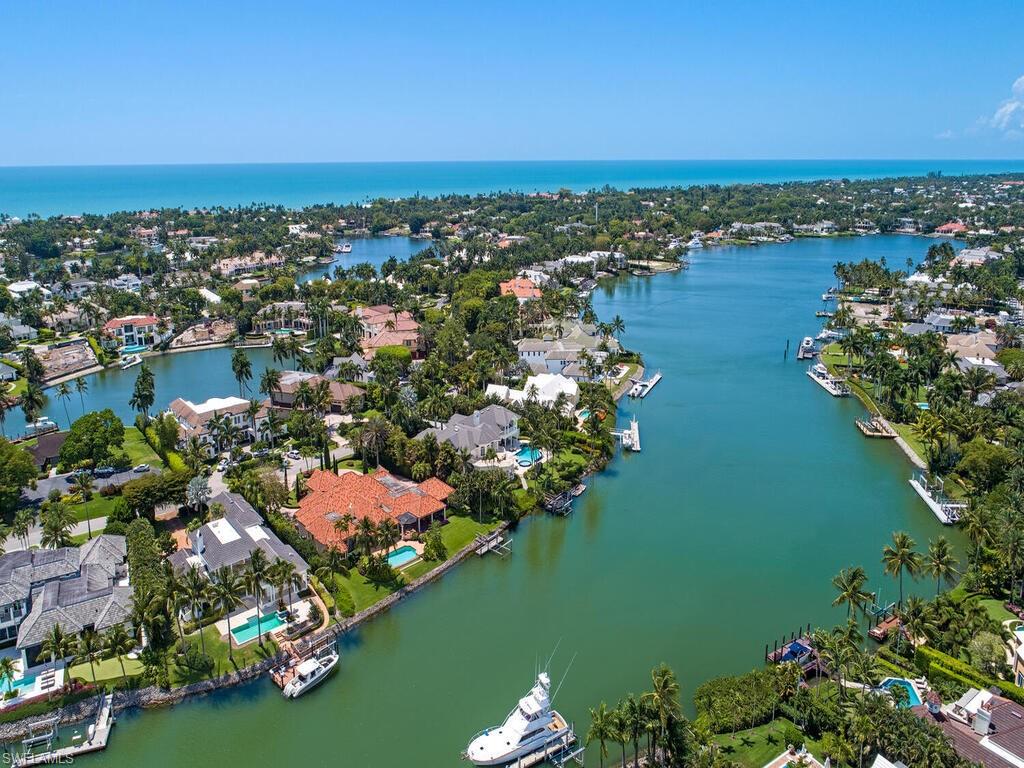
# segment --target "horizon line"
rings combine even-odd
[[[191,167],[213,166],[218,167],[247,166],[374,165],[427,165],[431,164],[462,165],[483,163],[502,164],[526,164],[533,163],[556,164],[589,163],[766,163],[779,162],[802,163],[837,162],[858,163],[881,162],[947,163],[951,162],[1024,163],[1024,157],[825,157],[802,158],[798,157],[750,157],[746,158],[621,158],[599,159],[481,159],[391,160],[344,160],[224,161],[150,162],[58,164],[32,164],[24,165],[0,164],[0,170],[63,169]]]

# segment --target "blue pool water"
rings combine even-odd
[[[541,452],[539,449],[529,446],[523,446],[516,454],[517,460],[520,466],[529,466],[531,465],[541,458]]]
[[[391,552],[387,556],[388,564],[393,568],[400,567],[410,562],[418,557],[416,550],[411,546],[405,545]]]
[[[589,409],[585,409],[580,412],[579,417],[582,420],[586,420],[590,417],[590,413]]]
[[[121,353],[132,354],[143,352],[148,348],[144,345],[130,345],[121,348]]]
[[[880,688],[888,690],[894,687],[900,687],[907,691],[908,697],[906,704],[901,705],[907,707],[919,706],[922,702],[914,686],[908,680],[900,678],[888,678],[881,682]]]
[[[5,691],[22,689],[22,694],[26,688],[30,688],[34,683],[37,678],[37,675],[30,675],[14,680],[8,684],[8,682],[5,678],[0,686],[0,690]]]
[[[264,635],[273,630],[285,624],[276,613],[262,614],[258,628],[256,615],[251,616],[244,624],[232,628],[231,632],[234,638],[236,643],[241,644],[256,638],[261,629]]]

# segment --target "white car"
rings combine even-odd
[[[229,463],[226,459],[222,459],[217,465],[217,470],[223,472],[227,468]]]
[[[150,470],[150,465],[146,464],[145,462],[134,467],[132,470],[133,473],[139,473],[139,474],[147,472]]]
[[[289,459],[297,460],[301,458],[301,453],[297,450],[293,449],[289,451],[286,454]]]

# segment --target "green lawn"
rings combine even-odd
[[[720,746],[722,754],[729,760],[745,768],[761,768],[783,752],[788,747],[782,734],[785,726],[792,726],[791,722],[783,718],[779,718],[774,722],[736,733],[735,737],[729,734],[716,736],[715,741]],[[807,738],[805,743],[807,750],[821,761],[819,742]]]
[[[913,427],[907,424],[891,423],[894,428],[902,439],[906,442],[922,461],[927,461],[927,452],[923,443],[914,432]]]
[[[210,625],[203,628],[202,633],[205,640],[206,653],[212,658],[214,663],[213,676],[218,676],[256,663],[275,654],[277,650],[277,644],[265,636],[262,647],[254,640],[241,647],[235,646],[233,650],[234,662],[230,660],[227,640],[220,637],[215,625]],[[205,675],[190,671],[176,664],[173,647],[168,656],[168,664],[172,686],[176,687],[204,679]],[[200,639],[197,633],[185,636],[196,648],[201,648]]]
[[[133,466],[144,462],[158,468],[162,466],[162,462],[157,454],[149,445],[140,431],[134,426],[125,427],[123,448]]]
[[[991,618],[1001,624],[1004,620],[1017,619],[1017,617],[1005,608],[1002,600],[991,598],[984,598],[979,600],[980,605],[986,610]]]
[[[122,676],[121,663],[115,658],[98,661],[93,665],[97,682],[101,684],[105,682],[119,680]],[[88,663],[71,666],[69,674],[73,678],[78,678],[85,682],[93,682],[93,671]],[[124,670],[129,677],[140,674],[143,670],[142,661],[124,658]]]
[[[117,496],[105,497],[94,491],[92,497],[89,501],[71,505],[69,507],[76,519],[81,522],[87,519],[91,519],[108,516],[112,510],[117,498]]]
[[[335,587],[332,591],[342,615],[350,616],[367,608],[391,594],[394,590],[390,586],[374,584],[353,569],[348,576],[335,575]],[[453,555],[472,541],[479,534],[493,530],[498,526],[498,522],[486,522],[482,524],[471,518],[463,516],[451,515],[448,519],[448,523],[442,527],[442,538],[449,556]],[[406,584],[413,581],[437,566],[441,562],[422,560],[412,564],[400,572]]]

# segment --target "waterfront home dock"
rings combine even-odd
[[[900,624],[900,620],[898,616],[892,615],[870,629],[868,633],[871,638],[881,643],[887,639],[891,631],[898,628]]]
[[[869,419],[855,419],[856,427],[867,437],[872,438],[893,439],[899,435],[885,419],[880,416],[876,415]]]
[[[631,419],[629,428],[622,430],[612,430],[612,435],[620,440],[623,447],[634,452],[639,452],[641,449],[639,425],[637,420],[634,415]]]
[[[45,721],[37,725],[50,728],[46,733],[39,735],[31,735],[22,742],[25,748],[24,754],[14,756],[12,764],[17,767],[50,764],[65,764],[74,762],[78,756],[102,750],[106,748],[110,733],[114,723],[112,700],[112,695],[106,694],[102,698],[95,723],[89,726],[86,740],[81,743],[58,749],[52,749],[52,744],[56,736],[56,719]],[[31,748],[46,744],[46,751],[34,754],[30,752]]]
[[[924,471],[916,471],[909,481],[910,484],[940,522],[947,526],[959,522],[961,512],[967,507],[965,503],[952,501],[944,492],[944,481],[938,476],[934,481],[930,480]]]
[[[478,556],[483,556],[493,551],[503,557],[511,553],[511,538],[506,538],[501,530],[488,534],[480,534],[474,539],[475,551]]]
[[[850,390],[843,380],[835,377],[830,374],[824,364],[818,363],[807,368],[807,376],[817,383],[834,397],[844,397],[850,395]]]
[[[536,751],[522,756],[507,764],[506,768],[528,768],[546,763],[551,763],[559,768],[563,768],[568,762],[574,762],[582,766],[583,762],[584,745],[579,745],[573,725],[570,725],[566,733],[553,738]]]
[[[662,379],[662,375],[659,370],[652,378],[645,380],[639,379],[635,381],[632,387],[629,391],[630,398],[637,398],[641,399],[646,397],[650,392]]]

